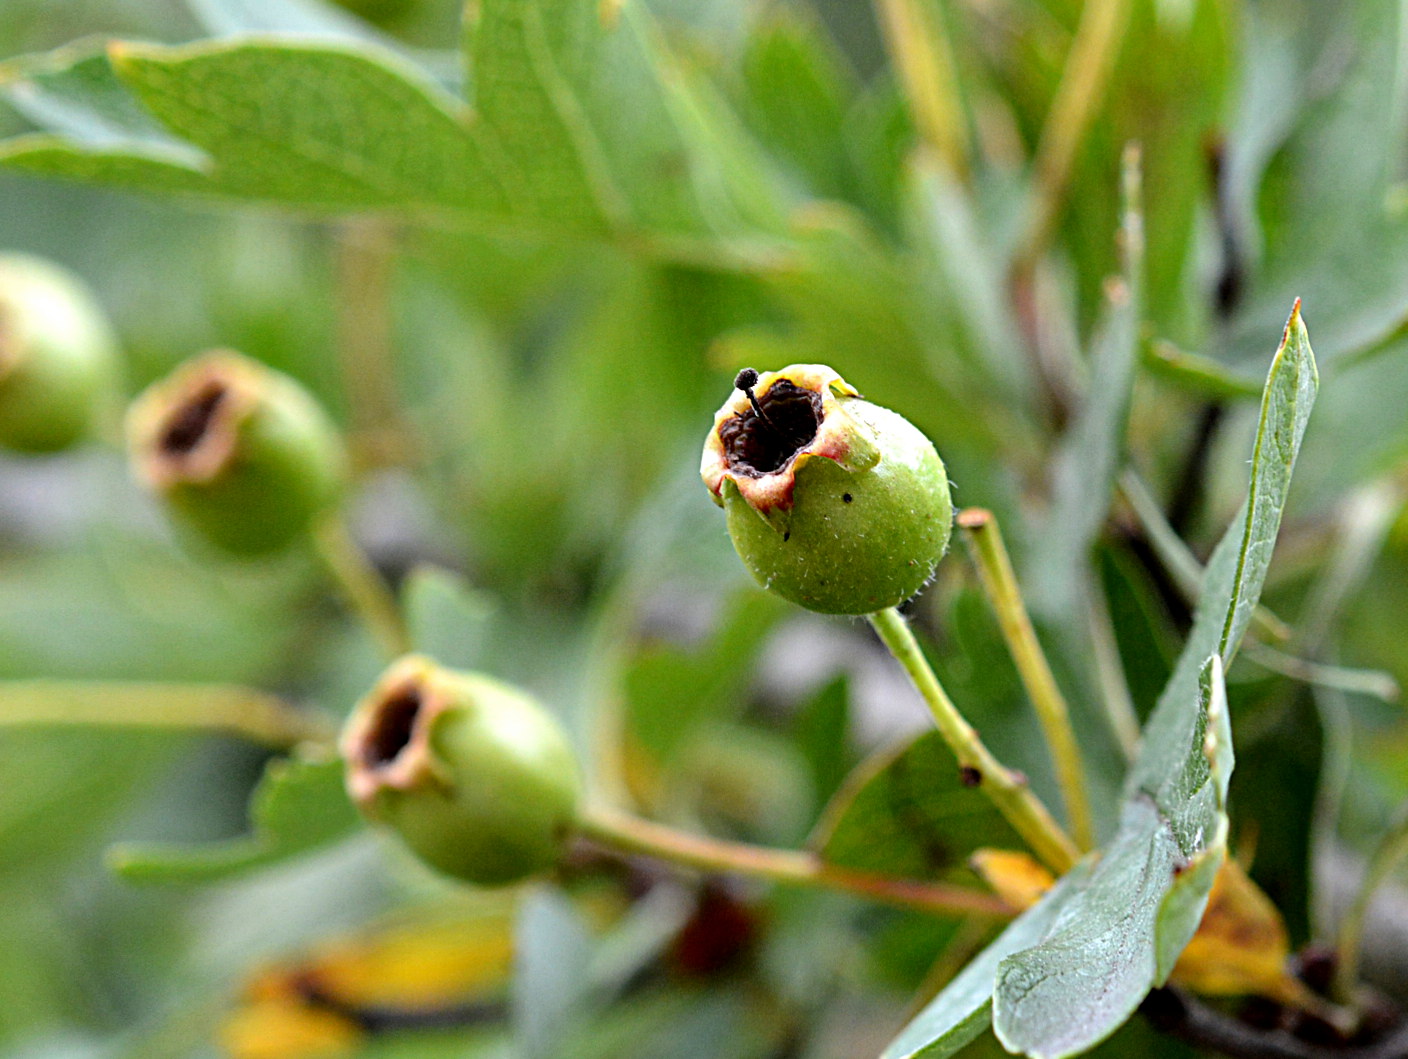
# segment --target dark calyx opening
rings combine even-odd
[[[179,407],[171,417],[162,435],[161,448],[164,453],[175,456],[187,455],[197,448],[208,431],[217,411],[229,394],[226,388],[221,382],[210,382]]]
[[[730,471],[752,477],[759,477],[779,470],[815,438],[822,418],[822,398],[819,393],[799,387],[784,378],[776,382],[757,400],[763,415],[751,408],[724,422],[719,429]]]
[[[411,741],[415,723],[422,705],[422,697],[419,689],[412,685],[399,690],[383,701],[375,719],[375,723],[365,740],[363,753],[364,763],[373,768],[390,765]]]

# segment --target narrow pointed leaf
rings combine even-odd
[[[1042,1059],[1055,1059],[1083,1052],[1108,1036],[1131,1015],[1150,988],[1162,982],[1195,930],[1226,847],[1225,791],[1232,760],[1220,672],[1232,659],[1256,605],[1269,565],[1294,465],[1318,384],[1315,364],[1297,304],[1287,324],[1266,383],[1246,505],[1217,548],[1208,569],[1193,630],[1145,732],[1143,748],[1131,774],[1119,830],[1087,884],[1071,899],[1057,928],[1042,944],[1004,960],[994,998],[994,1028],[1006,1048]]]
[[[1089,866],[1080,866],[1063,878],[1043,900],[1015,920],[940,993],[886,1048],[881,1059],[943,1059],[956,1053],[985,1030],[990,1022],[993,984],[999,965],[1009,954],[1029,948],[1046,936],[1060,916],[1066,904],[1089,873]]]
[[[1180,768],[1166,779],[1156,794],[1139,791],[1125,804],[1118,832],[1083,886],[1073,893],[1053,929],[1040,944],[1004,960],[998,970],[993,1022],[998,1038],[1009,1050],[1037,1057],[1068,1056],[1085,1051],[1123,1024],[1150,988],[1163,981],[1196,928],[1213,879],[1225,853],[1226,819],[1224,807],[1230,768],[1230,741],[1220,659],[1215,654],[1206,662],[1200,683],[1198,723],[1185,747]],[[1180,841],[1180,832],[1191,828],[1188,845]]]
[[[1194,628],[1145,732],[1143,748],[1131,774],[1119,830],[1094,867],[1081,867],[1016,923],[1043,922],[1040,936],[1010,947],[995,961],[986,953],[902,1033],[885,1057],[948,1056],[981,1031],[989,1019],[1007,1049],[1043,1059],[1056,1059],[1086,1051],[1115,1031],[1134,1011],[1150,989],[1163,982],[1196,929],[1226,846],[1225,796],[1233,760],[1222,673],[1244,633],[1267,572],[1290,479],[1318,384],[1315,365],[1297,304],[1286,327],[1265,386],[1246,507],[1220,543],[1209,566]]]

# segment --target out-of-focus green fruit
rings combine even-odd
[[[63,450],[92,435],[117,388],[116,343],[100,306],[79,278],[51,263],[23,255],[0,255],[0,446],[31,454]]]
[[[341,439],[322,407],[294,380],[240,354],[219,350],[189,361],[166,379],[155,384],[135,402],[129,414],[129,444],[137,475],[162,498],[182,526],[225,551],[249,557],[284,549],[341,499],[346,479],[346,458]]]
[[[576,758],[559,724],[540,704],[519,690],[481,675],[445,669],[422,656],[408,656],[395,663],[356,708],[341,738],[349,793],[366,816],[389,827],[424,861],[445,874],[482,886],[507,885],[548,869],[558,861],[577,818],[581,788]]]

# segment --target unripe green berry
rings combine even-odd
[[[116,390],[116,344],[103,313],[90,292],[76,276],[48,262],[22,255],[0,255],[0,446],[27,453],[52,452],[67,448],[93,434],[106,404]]]
[[[929,440],[902,416],[866,401],[831,369],[818,365],[793,365],[775,373],[740,372],[735,393],[717,414],[704,451],[700,472],[713,497],[725,508],[729,534],[745,565],[761,585],[804,607],[824,613],[865,614],[895,606],[914,595],[929,579],[947,547],[952,523],[951,495],[943,463]]]
[[[408,656],[394,664],[352,714],[342,738],[349,794],[366,816],[391,828],[424,861],[445,874],[482,886],[506,885],[548,869],[558,861],[577,817],[581,786],[575,756],[559,724],[542,706],[523,692],[482,675],[444,669],[423,656]]]
[[[321,406],[294,380],[238,353],[217,350],[188,362],[166,379],[155,384],[135,402],[129,414],[128,429],[132,461],[139,476],[159,495],[185,529],[230,553],[251,556],[278,551],[308,531],[314,522],[340,500],[346,481],[346,458],[340,437]]]

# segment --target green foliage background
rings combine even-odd
[[[862,4],[630,0],[603,25],[596,2],[483,0],[463,65],[459,10],[440,0],[352,3],[375,23],[317,4],[257,0],[9,0],[0,6],[0,242],[75,268],[113,315],[133,392],[199,349],[232,346],[299,377],[349,431],[363,467],[352,524],[380,565],[401,580],[418,646],[526,685],[559,710],[578,737],[600,790],[685,826],[781,845],[802,844],[849,769],[898,734],[924,727],[863,628],[796,614],[753,588],[697,478],[698,446],[735,370],[826,361],[873,399],[901,410],[937,442],[963,504],[993,508],[1004,524],[1040,626],[1077,713],[1105,838],[1114,832],[1124,759],[1099,707],[1101,688],[1077,601],[1097,594],[1110,614],[1135,709],[1151,711],[1189,627],[1187,602],[1115,480],[1131,467],[1206,559],[1243,498],[1258,395],[1293,298],[1301,297],[1321,368],[1321,395],[1304,446],[1265,602],[1299,631],[1289,649],[1349,669],[1308,685],[1258,664],[1253,654],[1228,672],[1238,767],[1231,783],[1231,847],[1247,853],[1298,943],[1325,938],[1360,858],[1408,792],[1408,743],[1399,706],[1364,692],[1363,670],[1408,680],[1408,233],[1402,211],[1407,58],[1402,5],[1388,0],[1131,0],[1108,90],[1076,157],[1058,226],[1026,288],[1007,281],[1029,227],[1031,166],[1082,8],[1076,0],[950,0],[941,13],[962,105],[963,174],[947,167],[915,127],[873,12]],[[263,838],[245,839],[247,802],[271,753],[234,739],[126,729],[9,726],[0,732],[0,1045],[8,1055],[205,1055],[243,984],[267,961],[305,953],[324,939],[413,910],[452,906],[460,916],[503,917],[503,902],[449,890],[354,823],[336,794],[336,768],[318,763],[281,772],[289,801],[266,800]],[[597,865],[523,896],[514,927],[519,971],[469,1037],[462,1033],[371,1034],[361,1055],[844,1056],[877,1054],[901,1024],[956,925],[816,895],[747,888],[735,895],[757,926],[746,955],[699,975],[669,956],[680,918],[702,907],[693,884],[660,884],[661,900],[628,904],[634,890]],[[0,461],[0,677],[236,683],[342,717],[381,667],[375,648],[342,609],[310,555],[235,567],[181,547],[130,478],[113,435],[73,455]],[[994,625],[958,556],[912,608],[954,696],[1004,758],[1056,802],[1036,730]],[[1121,262],[1121,153],[1140,143],[1146,252],[1142,277]],[[1105,1046],[1106,1055],[1185,1054],[1135,1021]],[[310,31],[321,40],[251,45],[224,40],[249,31]],[[104,38],[175,44],[218,38],[191,51],[140,45],[104,57]],[[1408,992],[1408,965],[1372,965],[1386,987]],[[1385,921],[1385,937],[1408,938],[1408,924]]]

